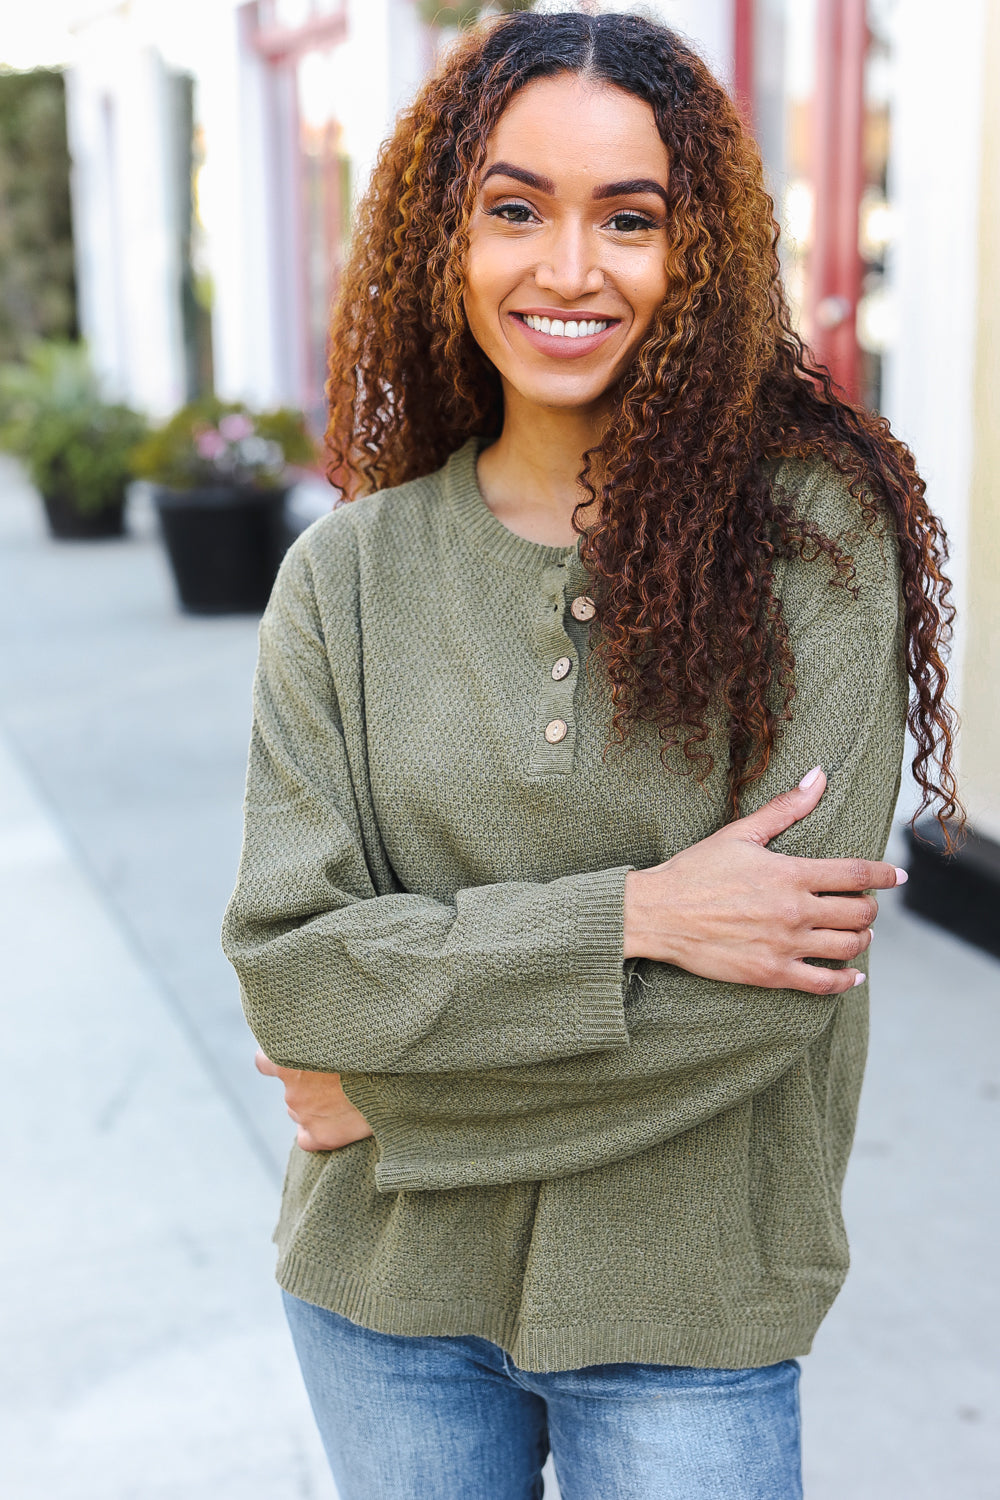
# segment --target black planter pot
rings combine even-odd
[[[181,605],[188,612],[206,614],[260,612],[266,604],[287,543],[283,519],[285,490],[263,490],[233,486],[215,486],[196,490],[155,489],[154,494],[162,535],[169,555]]]
[[[124,496],[119,500],[96,511],[84,512],[79,511],[71,498],[60,495],[42,495],[50,536],[60,540],[90,540],[121,536],[124,532]]]
[[[1000,951],[1000,844],[970,827],[954,854],[946,854],[943,835],[936,820],[927,817],[918,823],[916,830],[907,829],[909,881],[904,888],[903,902],[911,910],[998,958]]]

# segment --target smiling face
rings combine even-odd
[[[666,200],[669,158],[649,105],[623,90],[577,75],[563,74],[530,83],[514,97],[491,135],[471,223],[466,267],[465,310],[473,337],[500,374],[508,401],[513,391],[526,402],[548,408],[601,409],[611,388],[630,364],[667,292]]]

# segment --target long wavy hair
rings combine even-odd
[[[615,396],[617,408],[600,444],[586,455],[581,480],[586,497],[574,516],[598,606],[595,647],[610,684],[612,743],[641,721],[655,724],[666,747],[678,744],[701,777],[711,769],[710,724],[727,724],[730,813],[738,816],[743,791],[764,772],[794,694],[794,659],[773,578],[776,560],[797,552],[826,557],[834,583],[854,589],[852,559],[836,541],[802,518],[772,481],[777,459],[823,456],[844,476],[867,525],[887,511],[898,538],[911,695],[908,722],[916,747],[911,769],[923,796],[917,816],[932,806],[943,827],[962,816],[952,764],[953,715],[945,699],[947,673],[941,656],[953,622],[945,534],[927,505],[912,456],[881,418],[846,401],[793,329],[781,283],[773,205],[765,190],[759,153],[723,89],[695,53],[668,29],[632,15],[525,14],[478,26],[457,43],[399,120],[380,156],[360,212],[332,319],[328,471],[350,496],[429,474],[471,437],[495,438],[504,419],[500,377],[470,335],[462,304],[468,231],[489,136],[513,96],[533,79],[579,73],[625,90],[650,105],[669,156],[668,293]]]

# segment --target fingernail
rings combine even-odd
[[[863,973],[859,972],[854,979],[852,987],[857,987],[865,982],[867,976]]]
[[[896,883],[897,886],[905,884],[908,880],[908,873],[906,870],[899,867],[895,867]]]
[[[801,780],[798,787],[803,790],[808,790],[816,781],[822,773],[822,766],[816,766],[805,775]]]

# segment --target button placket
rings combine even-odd
[[[545,569],[541,581],[541,611],[537,637],[539,689],[537,707],[535,751],[530,769],[537,774],[567,774],[571,768],[575,743],[574,693],[578,653],[566,630],[566,611],[568,569],[566,563],[556,563]]]

